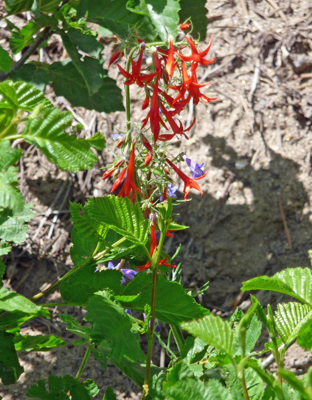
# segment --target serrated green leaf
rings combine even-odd
[[[200,318],[209,313],[209,311],[201,306],[190,296],[186,292],[182,286],[176,282],[169,281],[160,275],[158,278],[156,298],[156,318],[169,324],[179,325],[182,321],[188,321],[194,318]],[[126,308],[128,308],[134,311],[144,312],[144,308],[146,304],[151,305],[152,289],[152,274],[147,275],[143,272],[137,275],[126,287],[123,296],[116,296],[116,299]],[[139,294],[139,295],[133,299],[130,297]]]
[[[23,202],[24,198],[18,189],[17,174],[17,169],[14,167],[9,167],[6,171],[1,173],[0,178],[0,208],[7,208],[13,210],[21,210],[23,207]],[[1,212],[0,211],[0,221],[4,219],[1,216]],[[9,238],[5,240],[10,240]]]
[[[48,68],[47,64],[34,62],[30,62],[23,65],[21,68],[17,69],[10,74],[10,79],[14,81],[22,81],[31,84],[39,90],[43,92],[45,91],[46,87],[49,83]]]
[[[292,340],[296,338],[301,328],[308,320],[312,319],[312,307],[309,305],[303,305],[299,303],[294,303],[290,302],[285,304],[278,304],[274,319],[276,326],[277,331],[284,343],[289,344]]]
[[[312,350],[312,319],[309,319],[301,328],[298,335],[297,341],[298,345],[307,350]]]
[[[312,305],[312,288],[311,269],[298,267],[296,268],[289,268],[276,274],[272,277],[262,276],[253,279],[243,283],[242,291],[253,290],[267,290],[279,292],[291,296],[304,303]]]
[[[0,241],[0,256],[7,255],[5,254],[9,254],[10,250],[11,252],[12,246],[7,243],[3,241]]]
[[[14,334],[11,334],[4,331],[0,331],[0,377],[4,385],[8,385],[16,383],[19,377],[23,373],[23,369],[19,363],[18,358],[16,351],[14,347],[13,338],[14,340]]]
[[[10,145],[10,141],[1,141],[0,144],[0,172],[2,173],[9,168],[9,167],[14,165],[20,159],[22,154],[22,150],[13,149]]]
[[[24,204],[21,210],[15,208],[11,211],[6,210],[0,213],[0,238],[7,241],[11,241],[17,244],[23,243],[26,239],[28,228],[24,223],[29,222],[36,213],[31,209],[32,205],[30,204]]]
[[[47,104],[51,104],[44,96],[42,91],[39,90],[30,84],[23,82],[12,82],[12,86],[16,94],[18,108],[29,112],[33,111],[37,106],[44,102]]]
[[[190,227],[183,225],[181,225],[173,221],[173,222],[170,223],[168,229],[170,231],[177,231],[187,229]]]
[[[64,130],[69,127],[71,123],[72,117],[71,113],[67,112],[61,112],[58,108],[51,109],[46,109],[42,110],[39,116],[31,120],[28,119],[25,123],[25,127],[22,133],[23,139],[39,148],[47,157],[50,161],[57,164],[62,169],[76,172],[80,170],[90,169],[97,160],[97,158],[90,148],[91,143],[83,139],[77,139],[75,135],[69,136]]]
[[[18,311],[30,314],[37,314],[41,309],[41,307],[36,305],[25,297],[16,293],[5,288],[0,288],[0,310],[8,311],[11,312]]]
[[[87,140],[91,145],[91,146],[97,150],[102,151],[106,144],[106,142],[103,136],[100,132],[98,132],[92,137],[87,139]]]
[[[49,69],[49,75],[54,90],[57,96],[64,96],[73,106],[77,107],[81,106],[87,109],[110,113],[111,112],[120,111],[124,111],[121,91],[117,86],[115,81],[107,76],[107,71],[103,70],[104,77],[103,77],[101,86],[97,92],[91,96],[88,93],[86,84],[72,62],[68,60],[65,62],[57,62],[52,64]]]
[[[64,32],[60,30],[58,30],[62,38],[65,47],[70,57],[72,62],[82,77],[86,85],[88,92],[89,96],[93,96],[96,92],[97,93],[103,84],[104,72],[102,63],[99,60],[86,56],[81,61],[81,56],[76,49],[81,40],[78,43],[72,39],[77,39],[76,34],[70,36]]]
[[[5,72],[9,72],[11,68],[12,59],[11,58],[8,52],[5,50],[0,46],[0,69]]]
[[[194,1],[190,0],[180,0],[180,6],[181,8],[179,12],[180,21],[183,22],[190,17],[192,22],[193,27],[192,36],[197,39],[198,37],[202,41],[204,41],[206,37],[208,25],[207,12],[206,4],[207,4],[206,0],[198,0]]]
[[[95,273],[95,265],[91,266],[88,266],[78,271],[69,277],[68,281],[65,280],[61,282],[60,290],[63,300],[67,303],[74,305],[84,305],[94,293],[100,290],[108,289],[118,294],[122,292],[123,288],[121,284],[122,274],[120,271],[114,270],[99,271]]]
[[[145,357],[139,344],[138,338],[138,334],[132,331],[132,325],[129,315],[124,311],[122,307],[107,298],[105,294],[101,292],[99,292],[90,297],[86,305],[88,313],[85,320],[91,323],[93,327],[91,336],[94,343],[99,344],[104,340],[108,340],[109,345],[112,349],[110,356],[111,359],[122,360],[124,357],[134,361],[144,361]]]
[[[117,400],[117,398],[112,388],[109,386],[107,389],[105,394],[103,400]]]
[[[48,351],[56,347],[67,345],[68,344],[58,337],[51,335],[24,336],[19,334],[17,334],[14,339],[14,344],[16,351],[27,351],[25,352],[34,351]]]
[[[193,335],[200,338],[202,340],[207,344],[212,346],[224,352],[232,358],[233,352],[234,331],[230,327],[228,323],[217,316],[214,316],[210,314],[201,319],[196,320],[188,322],[181,323],[182,328],[186,330]]]
[[[137,245],[145,245],[148,239],[149,230],[149,221],[145,219],[142,210],[138,204],[133,204],[129,198],[120,198],[110,195],[105,197],[92,198],[85,206],[89,218],[95,223],[99,225],[107,226],[131,242]]]
[[[39,316],[43,316],[44,317],[49,318],[49,311],[45,309],[40,309],[40,311],[36,313],[32,314],[24,313],[26,312],[15,311],[11,312],[0,318],[0,330],[12,330],[18,328],[26,322]]]
[[[94,397],[99,393],[99,389],[98,387],[92,379],[89,379],[83,382],[84,387],[88,390],[89,396]]]
[[[10,14],[16,14],[20,13],[24,11],[30,11],[34,0],[5,0],[5,5],[6,11]]]
[[[40,25],[33,21],[31,21],[20,30],[15,30],[17,29],[12,30],[10,40],[10,47],[13,53],[13,54],[17,54],[20,52],[28,45],[33,41],[33,37],[35,33],[37,33],[40,28]]]
[[[299,380],[293,372],[289,371],[286,370],[282,368],[278,368],[278,373],[280,377],[290,384],[290,386],[300,393],[305,396],[306,394],[303,382]]]
[[[98,58],[105,47],[98,41],[97,40],[95,36],[88,35],[84,34],[80,31],[79,30],[70,28],[67,33],[68,36],[72,44],[76,47],[83,52],[92,56],[93,57]]]

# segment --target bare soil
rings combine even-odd
[[[209,26],[206,42],[211,35],[213,42],[210,56],[215,58],[215,64],[199,71],[199,78],[214,83],[203,93],[219,97],[214,103],[207,105],[201,104],[195,109],[189,106],[184,115],[185,123],[196,117],[196,123],[189,140],[174,143],[173,153],[182,152],[199,163],[205,162],[206,178],[200,182],[204,195],[192,194],[192,201],[178,207],[179,221],[191,228],[177,234],[166,243],[166,250],[173,253],[180,242],[183,248],[177,260],[182,262],[185,287],[197,288],[210,280],[210,287],[201,300],[202,304],[221,315],[229,315],[237,305],[244,310],[250,305],[249,294],[240,293],[242,282],[263,274],[272,275],[287,267],[310,267],[308,252],[311,247],[311,208],[312,182],[311,178],[312,120],[312,4],[307,0],[277,1],[278,8],[274,9],[268,0],[213,1],[209,0]],[[5,285],[27,296],[33,295],[70,269],[72,264],[69,255],[71,225],[69,211],[69,201],[82,202],[93,196],[103,196],[109,192],[111,186],[101,181],[102,169],[110,160],[110,155],[106,150],[100,155],[98,165],[91,171],[72,174],[60,171],[52,165],[35,149],[24,144],[15,144],[26,148],[20,164],[21,189],[27,201],[33,203],[38,215],[31,221],[28,239],[24,246],[15,248],[5,261],[8,268]],[[46,379],[49,374],[76,374],[84,354],[84,348],[69,346],[44,353],[21,354],[21,358],[25,371],[15,386],[0,388],[4,400],[24,400],[26,390],[39,379]],[[106,371],[91,356],[82,377],[94,379],[101,391],[96,400],[101,399],[106,388],[110,385],[118,392],[118,399],[139,399],[140,390],[110,364]],[[83,135],[92,135],[99,130],[111,143],[111,134],[124,126],[124,113],[117,113],[109,115],[74,108],[75,121],[84,123]],[[26,326],[22,333],[38,334],[51,332],[72,343],[76,338],[68,332],[58,316],[62,310],[55,309],[50,322],[38,319]],[[286,366],[299,373],[304,372],[312,364],[310,355],[294,344],[286,354]],[[264,304],[290,300],[277,294],[263,292],[256,294]],[[49,88],[51,100],[62,109],[71,108],[64,98],[56,98]],[[135,117],[139,122],[143,116],[139,100],[134,97],[133,108]],[[58,50],[58,57],[62,57],[62,47],[54,35],[48,44]],[[65,311],[82,320],[83,310],[71,308]],[[156,345],[153,361],[158,362],[160,350]],[[55,301],[60,298],[57,292],[46,301]],[[113,67],[110,72],[115,78],[118,74],[117,67]],[[289,233],[288,238],[281,213],[284,214]],[[110,45],[104,50],[107,54],[112,50]],[[187,172],[188,166],[180,165]]]

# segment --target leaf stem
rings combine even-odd
[[[91,346],[88,346],[85,354],[80,367],[77,373],[76,378],[78,380],[79,380],[85,367],[89,357],[91,350]]]
[[[128,138],[128,145],[130,149],[131,143],[131,138],[130,134],[131,126],[131,119],[130,100],[130,87],[129,85],[125,85],[126,99],[126,121],[127,119],[126,127]],[[134,47],[130,52],[126,63],[126,71],[129,73],[130,70],[131,58],[134,52],[137,48],[138,47]]]
[[[181,352],[184,346],[184,340],[180,327],[175,325],[170,325],[172,331],[177,345],[180,352]]]
[[[245,376],[244,372],[243,370],[243,375],[241,379],[240,378],[243,391],[244,400],[250,400],[248,392],[246,385]]]
[[[23,54],[19,61],[18,61],[14,64],[9,72],[4,72],[0,74],[0,82],[5,80],[9,75],[17,69],[22,67],[23,65],[27,60],[39,47],[46,39],[50,36],[52,27],[48,26],[38,35],[35,41]]]

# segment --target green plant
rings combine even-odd
[[[126,130],[117,134],[116,157],[104,173],[103,179],[114,178],[112,193],[120,189],[119,194],[89,199],[85,205],[70,203],[70,210],[73,223],[71,257],[74,267],[46,290],[29,299],[5,288],[0,287],[0,377],[4,385],[14,384],[23,372],[17,351],[44,351],[67,343],[54,335],[24,336],[19,333],[23,324],[39,316],[49,318],[51,307],[76,306],[86,309],[85,324],[81,324],[72,316],[62,313],[61,318],[68,330],[80,337],[74,344],[85,347],[85,356],[76,376],[49,377],[48,384],[40,380],[27,391],[27,397],[43,399],[89,399],[99,393],[96,384],[90,380],[79,382],[91,352],[105,370],[108,359],[142,389],[142,399],[223,399],[233,400],[240,399],[312,399],[311,369],[301,380],[283,367],[286,349],[298,338],[298,344],[311,350],[312,299],[311,272],[308,268],[287,269],[271,277],[259,277],[244,283],[242,290],[272,290],[292,296],[297,302],[279,304],[274,314],[269,304],[266,314],[258,299],[252,296],[252,305],[245,314],[238,310],[226,321],[212,314],[193,299],[208,289],[208,283],[195,293],[187,292],[181,284],[181,267],[172,264],[179,250],[172,257],[163,251],[166,235],[188,228],[174,221],[174,208],[180,201],[176,199],[175,175],[183,181],[185,202],[192,188],[203,194],[197,181],[204,178],[203,166],[181,154],[173,158],[168,147],[171,140],[177,137],[186,138],[195,121],[186,129],[177,117],[190,101],[208,103],[213,100],[202,93],[196,75],[198,65],[208,65],[214,61],[206,59],[212,42],[201,52],[192,37],[182,31],[206,35],[205,1],[191,2],[186,0],[148,1],[63,1],[6,0],[6,9],[9,14],[31,11],[34,18],[21,30],[8,21],[11,51],[15,54],[26,48],[20,60],[14,64],[8,52],[1,48],[0,105],[0,257],[9,253],[12,242],[22,244],[28,231],[25,225],[34,215],[30,205],[26,205],[18,188],[16,163],[23,152],[14,148],[14,140],[24,141],[38,148],[48,159],[62,169],[74,172],[91,168],[97,160],[95,152],[104,149],[105,141],[100,132],[89,139],[76,138],[78,128],[73,126],[71,114],[54,107],[41,91],[50,82],[56,94],[64,96],[73,105],[105,112],[124,111],[121,91],[103,68],[104,61],[99,36],[117,35],[121,41],[109,64],[116,62],[125,80]],[[46,39],[53,33],[60,34],[69,59],[49,65],[39,62],[26,62],[35,51],[46,46]],[[141,89],[142,109],[150,108],[141,124],[131,121],[130,102],[130,87],[134,83]],[[167,368],[160,368],[152,363],[153,343],[156,338],[171,360]],[[257,357],[264,352],[270,352],[277,364],[277,373],[269,372]],[[38,301],[59,287],[62,302],[36,305]],[[263,351],[254,351],[264,324],[271,339]],[[167,344],[158,332],[157,321],[171,325]],[[178,161],[185,161],[192,171],[192,178],[177,167]],[[146,354],[141,349],[139,335],[146,335],[148,346]],[[143,56],[151,57],[152,63],[142,72]],[[116,399],[114,392],[109,386],[103,399]],[[5,274],[5,266],[0,259],[0,276]],[[88,21],[98,25],[98,31],[91,30]],[[133,316],[132,311],[145,315],[145,319]],[[169,345],[171,336],[175,338],[176,346]],[[124,57],[126,64],[124,69],[119,61]],[[182,50],[186,47],[190,48],[190,56]],[[113,260],[121,260],[116,267]]]

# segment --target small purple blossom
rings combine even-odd
[[[118,133],[113,133],[113,140],[116,141],[120,139],[120,138],[124,136],[124,134]]]
[[[154,331],[155,333],[159,333],[161,329],[159,325],[158,324],[158,319],[155,319],[154,326]],[[146,319],[146,315],[144,312],[143,315],[144,320]],[[150,327],[151,321],[149,321],[149,329]]]
[[[134,275],[138,274],[136,273],[138,272],[131,269],[121,269],[120,271],[123,275],[121,281],[122,284],[125,284],[126,282],[126,281],[125,277],[131,280],[134,279]],[[114,262],[109,261],[108,264],[108,269],[117,269],[117,271],[119,267],[121,263],[121,262],[116,265],[116,268],[113,263]]]
[[[172,185],[170,182],[167,187],[167,196],[170,197],[176,197],[176,194],[175,194],[179,187],[179,185],[172,186]],[[164,201],[163,200],[163,195],[161,195],[160,198],[160,202]]]
[[[127,314],[132,315],[132,314],[131,310],[127,309],[125,309],[125,311]]]
[[[184,155],[183,158],[186,162],[188,166],[192,171],[193,172],[192,177],[193,178],[197,178],[202,176],[203,174],[204,176],[203,166],[204,168],[204,163],[203,163],[200,165],[198,164],[194,161]]]

